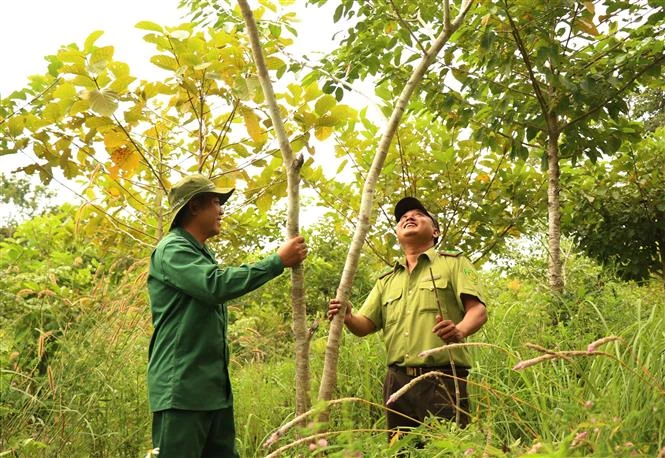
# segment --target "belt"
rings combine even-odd
[[[440,366],[400,366],[392,364],[388,368],[397,372],[403,373],[411,377],[417,377],[429,372],[437,371],[452,374],[456,372],[458,376],[468,376],[468,368],[463,366],[455,366],[455,369],[451,364]]]

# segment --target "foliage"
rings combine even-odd
[[[656,87],[645,88],[643,92],[634,96],[631,101],[632,102],[633,114],[635,118],[643,120],[646,132],[652,132],[661,127],[665,126],[665,91]]]
[[[33,185],[27,177],[18,175],[9,176],[5,174],[0,174],[0,207],[4,213],[0,221],[0,237],[9,237],[20,221],[28,219],[41,213],[45,213],[54,209],[51,202],[55,195],[54,191],[42,185]]]
[[[150,246],[166,229],[165,196],[171,180],[192,171],[205,173],[221,184],[234,186],[245,194],[241,207],[264,213],[285,194],[286,188],[280,156],[270,143],[271,123],[261,107],[263,96],[249,56],[248,44],[242,29],[230,22],[225,28],[200,30],[192,22],[169,28],[145,20],[136,26],[146,31],[145,40],[154,45],[156,52],[150,61],[167,73],[161,81],[136,81],[127,64],[113,60],[113,46],[96,45],[103,32],[93,32],[81,47],[75,43],[61,48],[49,57],[49,74],[32,76],[29,88],[14,92],[0,103],[2,112],[0,155],[31,149],[40,161],[22,168],[28,174],[39,174],[42,183],[50,182],[55,167],[61,169],[67,179],[81,178],[86,184],[80,198],[92,204],[85,210],[96,215],[90,222],[97,225],[120,216],[134,216],[138,222],[116,228]],[[322,140],[355,119],[355,111],[321,91],[315,82],[304,84],[289,84],[279,98],[294,152],[312,151],[310,137]],[[292,41],[283,30],[294,17],[288,15],[266,20],[260,30],[265,34],[264,47],[268,68],[280,78],[288,69],[281,53]],[[256,220],[246,219],[245,231],[251,234],[260,228]],[[267,10],[263,7],[255,13],[260,19]],[[312,166],[313,158],[308,156],[305,167]]]
[[[653,456],[665,445],[661,412],[665,407],[663,392],[662,330],[665,307],[659,285],[623,283],[589,259],[573,253],[566,258],[567,288],[562,296],[553,298],[537,272],[546,265],[546,251],[537,247],[525,255],[511,242],[504,253],[504,266],[486,272],[491,320],[472,341],[486,346],[473,349],[478,361],[471,375],[474,424],[464,431],[434,421],[422,426],[413,437],[426,437],[426,449],[417,449],[411,440],[400,443],[415,456],[482,456],[526,455],[533,447],[551,455],[576,456],[632,453]],[[146,403],[145,370],[150,324],[144,285],[147,253],[140,248],[129,262],[126,249],[104,251],[95,242],[74,231],[74,210],[66,207],[56,214],[20,225],[16,238],[2,245],[4,265],[2,313],[0,347],[0,399],[0,451],[32,456],[68,455],[143,456],[149,447],[150,419]],[[287,348],[290,337],[282,278],[232,304],[232,375],[236,401],[238,440],[243,456],[264,456],[271,451],[261,446],[271,432],[291,418],[294,365]],[[363,401],[345,402],[333,407],[329,432],[313,452],[307,443],[293,446],[286,455],[326,453],[333,457],[361,451],[365,456],[385,456],[387,448],[380,390],[385,369],[385,352],[379,334],[362,339],[347,334],[342,344],[337,398],[358,397]],[[327,321],[321,316],[333,273],[340,270],[346,240],[332,237],[341,221],[332,218],[308,235],[311,253],[310,314],[319,316],[319,328],[312,337],[312,370],[315,377],[322,369]],[[546,361],[518,372],[510,369],[519,361],[539,355],[523,345],[529,342],[557,351],[584,350],[590,342],[610,334],[622,338],[599,349],[613,356],[575,357],[570,360]],[[359,276],[354,302],[358,305],[371,286],[379,258],[364,257],[368,270]],[[319,431],[314,423],[288,433],[278,447]],[[33,282],[35,291],[48,287],[54,295],[27,295],[17,300],[16,293]],[[36,307],[32,323],[24,321],[31,300]],[[23,334],[37,327],[44,332]]]
[[[662,131],[632,148],[621,143],[638,139],[640,126],[628,117],[624,99],[638,83],[657,86],[661,82],[663,6],[656,2],[520,2],[481,2],[473,12],[473,24],[457,33],[427,77],[421,97],[414,98],[377,190],[380,205],[352,292],[352,303],[359,306],[377,276],[397,255],[392,229],[392,203],[405,194],[418,194],[441,219],[446,247],[458,246],[478,258],[493,251],[495,267],[489,271],[490,322],[473,340],[478,363],[471,373],[474,423],[464,431],[432,420],[404,442],[387,449],[380,395],[385,357],[380,335],[359,339],[347,334],[341,352],[337,397],[362,399],[336,404],[325,441],[295,443],[320,427],[309,423],[281,439],[293,455],[384,456],[402,445],[414,456],[516,456],[540,453],[556,456],[660,454],[665,446],[663,333],[665,308],[660,287],[646,279],[658,269],[654,241],[662,224]],[[0,155],[31,149],[41,161],[24,169],[48,183],[55,168],[85,184],[81,209],[64,206],[20,224],[0,244],[0,456],[143,456],[150,445],[145,370],[150,321],[144,287],[149,249],[165,229],[165,191],[171,178],[197,169],[239,189],[225,221],[223,240],[213,244],[223,263],[236,264],[259,258],[272,250],[281,238],[285,181],[238,14],[228,1],[183,0],[199,21],[218,21],[206,31],[191,22],[168,28],[147,21],[138,24],[156,51],[151,61],[166,72],[163,81],[136,81],[126,64],[113,60],[113,47],[97,45],[101,32],[93,32],[83,45],[67,45],[48,58],[49,73],[32,77],[29,86],[0,101]],[[430,36],[443,25],[437,2],[339,2],[334,19],[350,23],[343,42],[326,66],[300,79],[301,64],[284,57],[294,31],[287,1],[264,1],[256,13],[269,64],[282,89],[278,95],[293,150],[306,154],[303,179],[328,212],[321,223],[305,230],[309,245],[307,303],[312,322],[312,366],[315,380],[322,367],[327,326],[326,303],[333,295],[360,202],[360,188],[374,152],[378,129],[366,113],[338,102],[353,81],[374,76],[386,112]],[[261,443],[293,413],[294,366],[285,276],[231,303],[230,335],[239,445],[243,456],[265,456]],[[566,288],[554,298],[540,279],[547,262],[537,234],[544,211],[542,180],[533,164],[549,142],[542,101],[562,121],[560,145],[566,165],[564,226],[589,256],[607,262],[618,254],[611,245],[631,241],[629,263],[612,266],[621,277],[645,280],[639,285],[616,280],[611,269],[579,254],[564,239]],[[563,356],[515,371],[514,364],[542,353],[526,341]],[[610,334],[619,338],[599,349],[607,354],[566,355]],[[529,46],[530,66],[519,60],[515,28]],[[27,189],[22,182],[9,180],[11,198],[25,198]],[[336,142],[335,158],[320,153],[323,140]],[[415,449],[416,435],[427,438],[426,449]],[[530,242],[537,248],[527,255],[519,255]]]
[[[538,219],[544,210],[542,204],[545,185],[537,169],[527,161],[511,161],[507,153],[497,154],[473,140],[457,141],[449,130],[424,115],[407,118],[398,132],[396,144],[389,152],[375,192],[379,210],[372,222],[367,241],[370,253],[388,267],[400,253],[394,231],[393,206],[404,195],[417,195],[439,219],[442,232],[440,244],[441,248],[461,248],[474,260],[480,261],[492,252],[499,253],[508,239],[532,232],[534,220]],[[363,127],[340,138],[336,151],[340,160],[351,165],[354,178],[348,182],[337,180],[331,181],[321,175],[305,174],[306,180],[321,194],[321,200],[353,224],[360,204],[361,185],[373,156],[376,130],[368,121],[363,121]],[[364,112],[359,115],[364,120]]]
[[[410,103],[411,110],[435,115],[459,137],[470,129],[472,138],[491,151],[509,153],[512,158],[538,157],[548,171],[548,208],[551,262],[548,274],[554,291],[562,290],[560,248],[559,162],[563,160],[576,163],[585,156],[594,161],[604,154],[614,154],[624,142],[638,140],[640,128],[628,115],[628,104],[624,101],[639,85],[662,86],[661,67],[665,60],[664,41],[660,38],[665,19],[662,5],[644,1],[548,2],[512,1],[480,2],[470,15],[470,22],[456,33],[440,59],[434,63],[423,83],[421,96]],[[343,0],[337,7],[335,21],[345,18],[354,20],[342,40],[342,45],[317,74],[325,81],[323,90],[342,91],[353,81],[370,77],[378,78],[376,93],[385,101],[384,114],[401,90],[412,68],[411,62],[423,54],[432,35],[445,26],[440,4],[433,2],[384,2],[381,7]],[[327,0],[311,0],[315,4],[324,4]]]
[[[612,263],[622,279],[644,281],[651,275],[664,275],[665,241],[665,132],[662,128],[632,147],[627,147],[611,161],[603,161],[596,164],[587,164],[582,168],[570,170],[566,188],[568,216],[564,221],[564,227],[586,253],[604,263]]]

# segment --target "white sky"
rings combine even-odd
[[[137,21],[148,20],[163,25],[174,25],[184,21],[185,11],[177,8],[178,0],[115,0],[111,2],[98,0],[0,0],[0,60],[3,64],[0,76],[0,95],[5,95],[24,86],[29,75],[44,73],[46,69],[45,55],[54,54],[60,46],[74,42],[81,44],[91,32],[102,29],[105,33],[96,43],[115,46],[115,59],[129,63],[133,76],[146,79],[158,69],[148,61],[154,51],[154,46],[143,41],[142,36],[147,32],[134,28]],[[333,47],[329,37],[341,27],[332,23],[332,6],[322,8],[304,7],[304,0],[299,0],[298,17],[303,19],[297,25],[299,35],[293,49],[305,52],[318,51],[327,52]]]

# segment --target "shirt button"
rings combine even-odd
[[[408,358],[409,356],[408,352],[406,355],[405,353],[405,358]]]
[[[410,334],[407,332],[406,331],[404,335],[407,336]]]

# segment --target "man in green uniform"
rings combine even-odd
[[[228,311],[225,302],[253,290],[282,273],[285,267],[293,267],[304,260],[307,250],[302,237],[295,237],[283,244],[275,253],[256,263],[237,267],[220,267],[213,253],[205,244],[206,240],[219,234],[222,207],[234,190],[219,188],[203,175],[193,175],[184,178],[173,186],[168,195],[173,216],[170,231],[158,244],[151,256],[148,287],[154,330],[149,349],[148,381],[149,403],[153,416],[153,446],[159,449],[160,458],[236,457],[232,391],[228,372],[229,352],[227,340]]]
[[[382,329],[387,352],[388,371],[384,383],[384,403],[394,393],[416,377],[431,371],[442,372],[443,376],[429,377],[419,382],[396,401],[388,405],[387,420],[391,438],[398,431],[415,427],[429,414],[456,421],[463,427],[469,422],[469,409],[466,386],[466,380],[471,363],[468,349],[462,348],[441,352],[425,357],[418,356],[423,351],[439,347],[447,343],[463,342],[466,337],[476,332],[487,320],[483,289],[475,269],[468,259],[457,252],[436,252],[435,245],[440,234],[438,222],[415,197],[407,197],[396,203],[395,212],[397,237],[405,257],[395,264],[393,269],[379,278],[358,313],[354,314],[349,303],[344,318],[345,326],[357,336],[364,336]],[[328,315],[330,319],[340,311],[340,302],[334,299],[329,304]]]

